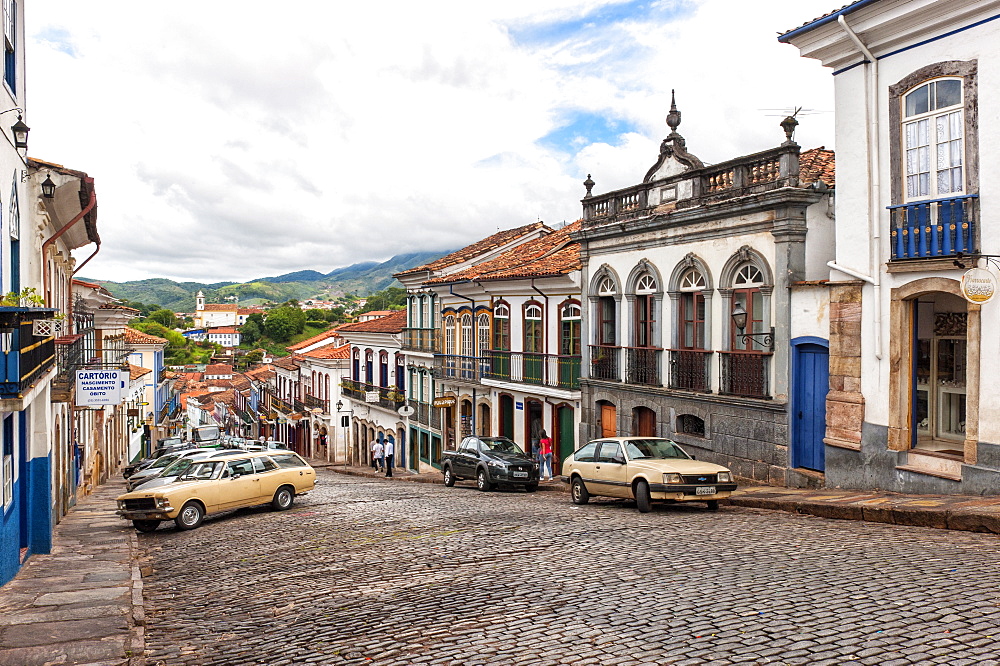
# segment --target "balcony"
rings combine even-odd
[[[325,413],[329,413],[328,401],[323,399],[318,398],[307,392],[304,397],[304,402],[307,408],[311,409],[319,409]]]
[[[290,414],[295,411],[291,404],[273,395],[270,399],[270,405],[271,409],[280,411],[285,414]]]
[[[52,309],[16,307],[0,306],[0,343],[2,347],[0,355],[0,399],[17,399],[34,384],[37,379],[53,367],[56,362],[54,335],[35,336],[32,331],[32,322],[36,319],[49,319],[56,311]]]
[[[758,398],[770,398],[769,391],[769,373],[770,353],[732,351],[720,352],[721,377],[720,390],[721,394]]]
[[[590,345],[590,361],[591,359],[590,378],[609,381],[621,381],[621,376],[620,369],[621,365],[620,360],[621,348],[617,346],[603,345]]]
[[[489,359],[485,357],[436,354],[435,361],[434,377],[441,379],[447,379],[471,382],[478,382],[489,369]]]
[[[891,261],[955,256],[959,254],[974,254],[978,246],[977,237],[977,212],[978,194],[915,202],[888,207],[891,217]]]
[[[483,360],[482,378],[558,388],[569,390],[579,390],[579,385],[581,356],[567,356],[525,352],[515,352],[490,350]]]
[[[440,408],[434,408],[430,403],[415,401],[411,401],[411,405],[415,410],[414,414],[410,417],[411,420],[434,429],[440,429]]]
[[[404,395],[395,387],[380,387],[372,384],[343,379],[341,386],[341,393],[355,401],[376,404],[385,409],[396,411],[405,401]],[[368,401],[369,394],[377,394],[378,399],[372,402]]]
[[[348,379],[342,379],[341,388],[342,394],[354,400],[364,401],[365,397],[365,391],[363,383]]]
[[[409,328],[403,329],[402,344],[403,350],[433,353],[438,350],[438,344],[441,332],[437,329]]]
[[[669,349],[670,367],[669,388],[702,392],[710,392],[710,368],[712,351],[686,349],[682,350]]]
[[[656,386],[661,385],[660,376],[660,366],[662,349],[654,348],[630,348],[626,348],[626,383],[639,385]]]
[[[799,185],[799,146],[792,144],[782,146],[687,172],[680,177],[632,186],[628,188],[586,198],[583,203],[583,227],[590,227],[622,222],[647,216],[661,203],[658,192],[669,182],[677,183],[676,192],[690,192],[675,204],[678,209],[693,207]]]

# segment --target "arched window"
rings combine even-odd
[[[541,305],[533,302],[526,305],[524,309],[524,352],[540,353],[544,353],[544,336],[543,313]]]
[[[750,263],[746,263],[738,268],[734,276],[732,301],[734,309],[738,305],[743,307],[747,314],[744,333],[757,333],[764,332],[763,324],[765,317],[763,302],[760,286],[764,284],[764,277],[759,268]],[[748,339],[742,342],[737,328],[731,318],[731,349],[736,350],[759,351],[764,350],[761,340]]]
[[[493,349],[500,351],[510,351],[510,313],[509,306],[502,302],[495,305],[493,313]]]
[[[680,281],[680,291],[678,319],[679,327],[678,344],[681,349],[706,349],[705,322],[706,308],[704,292],[707,285],[704,277],[698,269],[692,268],[683,274]]]
[[[475,356],[473,328],[473,316],[469,313],[461,315],[461,355],[467,357]]]
[[[444,317],[445,350],[445,355],[455,355],[456,344],[455,335],[455,315],[448,315]]]
[[[397,353],[395,356],[396,371],[395,369],[395,384],[397,391],[401,394],[405,394],[406,380],[406,375],[405,356],[401,353]]]
[[[425,294],[421,299],[422,309],[421,311],[420,328],[434,328],[431,305],[433,300],[431,295]]]
[[[477,334],[478,348],[477,352],[479,356],[485,356],[490,348],[491,322],[489,314],[481,313],[477,319]]]
[[[597,323],[597,341],[600,346],[616,346],[617,315],[616,288],[614,280],[609,277],[603,277],[598,284]]]
[[[963,78],[941,78],[917,86],[902,96],[905,188],[907,200],[939,197],[964,191],[963,165],[964,161],[964,117]]]
[[[561,329],[560,354],[566,356],[573,356],[581,354],[581,306],[576,302],[572,301],[563,304],[560,311]]]
[[[369,349],[366,352],[366,361],[365,359],[366,368],[365,381],[370,384],[374,384],[374,354],[373,350]]]
[[[382,350],[379,355],[379,386],[385,388],[389,387],[389,372],[388,351]]]
[[[360,351],[358,348],[354,348],[353,352],[352,371],[352,377],[355,382],[360,382]]]
[[[643,273],[636,282],[635,315],[635,326],[634,347],[654,347],[655,303],[655,298],[654,294],[657,290],[656,278],[648,273]]]

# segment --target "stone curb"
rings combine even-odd
[[[391,477],[386,477],[381,473],[371,473],[360,469],[320,463],[316,464],[310,463],[315,468],[325,468],[339,474],[359,477],[398,480],[420,483],[435,484],[443,484],[442,478],[425,474],[398,473]],[[538,486],[538,491],[565,491],[564,484],[558,481],[550,483],[544,482]]]
[[[128,645],[128,666],[145,666],[146,662],[145,653],[145,627],[146,623],[144,603],[142,573],[139,561],[140,552],[138,543],[137,534],[133,531],[128,537],[131,566],[131,579],[133,588],[131,596],[132,608],[130,627],[130,639]]]

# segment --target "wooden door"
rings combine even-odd
[[[614,405],[606,403],[601,403],[601,437],[613,437],[617,435],[616,413],[616,409]]]

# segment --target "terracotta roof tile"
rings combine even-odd
[[[338,336],[336,329],[331,329],[295,344],[287,347],[287,351],[296,351],[300,350],[329,338]]]
[[[130,379],[133,381],[143,376],[153,372],[153,370],[129,364]]]
[[[238,309],[235,305],[227,304],[204,304],[204,311],[237,311]]]
[[[428,271],[441,270],[468,261],[489,251],[507,244],[521,237],[534,232],[544,227],[543,222],[537,222],[512,229],[504,230],[422,266],[406,270],[395,274],[396,277]]]
[[[295,370],[299,367],[293,356],[284,357],[275,359],[272,365],[286,370]]]
[[[233,367],[228,364],[214,364],[206,366],[204,373],[206,375],[233,375]]]
[[[542,237],[522,244],[490,260],[459,272],[428,280],[426,284],[446,283],[470,280],[493,280],[562,275],[581,268],[579,244],[570,240],[570,235],[581,228],[582,221],[577,221]]]
[[[114,303],[106,303],[99,306],[99,309],[106,310],[118,310],[131,313],[138,314],[140,311],[134,308],[129,307],[122,305]]]
[[[407,320],[407,314],[405,310],[399,310],[391,314],[374,320],[350,324],[338,329],[343,332],[362,332],[385,333],[400,333],[405,328]]]
[[[169,342],[166,339],[144,333],[135,329],[127,327],[125,329],[125,340],[127,344],[166,344]]]
[[[835,187],[835,154],[833,150],[828,150],[821,146],[821,147],[808,150],[801,153],[799,158],[800,166],[800,173],[799,180],[802,185],[810,185],[817,181],[821,181],[830,187]]]
[[[207,334],[236,334],[241,332],[237,328],[233,327],[214,327],[207,330]]]
[[[250,308],[238,308],[237,314],[242,315],[249,315],[258,313],[262,314],[266,312],[263,308],[252,307]]]
[[[308,358],[325,359],[346,359],[350,358],[350,344],[346,344],[339,346],[331,345],[322,347],[306,352],[301,353],[300,355]]]

